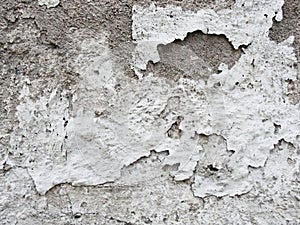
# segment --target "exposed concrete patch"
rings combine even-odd
[[[242,53],[241,47],[236,51],[224,35],[213,35],[205,34],[200,31],[194,31],[196,32],[189,33],[183,41],[178,40],[166,45],[158,45],[158,49],[160,60],[160,62],[147,67],[147,71],[151,71],[158,76],[166,76],[167,79],[177,80],[181,77],[186,77],[186,78],[207,80],[211,74],[221,72],[219,69],[220,64],[226,64],[230,69],[240,57]],[[180,72],[174,72],[176,71],[182,71]]]
[[[23,132],[29,131],[31,125],[26,126],[31,120],[24,123],[23,119],[30,117],[26,112],[20,118],[17,112],[18,110],[27,111],[34,114],[38,119],[42,115],[47,117],[47,110],[45,110],[45,98],[41,98],[42,102],[36,103],[40,99],[41,95],[49,96],[52,91],[59,95],[63,92],[68,99],[73,79],[73,74],[67,65],[57,65],[58,62],[65,63],[64,56],[60,55],[61,51],[50,46],[41,44],[39,40],[40,35],[39,31],[32,20],[25,22],[16,22],[6,33],[7,42],[1,50],[3,58],[3,65],[2,69],[3,77],[3,82],[1,85],[3,91],[2,100],[4,113],[0,115],[3,119],[1,125],[6,126],[1,131],[1,139],[2,143],[5,147],[1,149],[1,163],[14,168],[20,166],[24,167],[33,163],[39,157],[33,152],[29,153],[26,149],[31,148],[36,148],[32,144],[28,144],[32,147],[19,146],[14,140],[15,136],[12,134],[12,130],[22,126],[26,127]],[[43,126],[37,122],[39,125],[31,129],[32,135],[37,135],[37,130]],[[32,109],[27,105],[22,107],[22,102],[26,100],[34,105]],[[28,140],[28,134],[20,137],[18,142],[24,140]],[[36,109],[34,107],[40,103],[40,108]],[[50,130],[44,129],[51,132],[52,128],[46,127]],[[31,126],[35,126],[35,121]],[[10,149],[6,148],[10,145]],[[40,115],[37,111],[41,112]]]
[[[205,66],[205,63],[203,66],[208,68],[201,68],[208,70],[212,73],[217,73],[219,68],[220,62],[227,64],[229,69],[231,69],[235,63],[240,57],[242,53],[242,49],[235,50],[233,47],[224,35],[205,35],[204,33],[195,31],[187,35],[187,37],[182,41],[178,40],[174,41],[175,47],[172,48],[171,44],[165,46],[161,45],[157,48],[160,54],[163,61],[168,61],[171,63],[172,60],[170,55],[174,52],[175,48],[179,46],[184,46],[191,50],[197,57],[202,58],[203,62],[206,58],[210,59]],[[184,57],[188,55],[183,52]],[[188,73],[193,74],[190,70]]]
[[[171,43],[177,39],[183,40],[189,32],[199,30],[206,34],[224,34],[236,49],[240,46],[244,45],[248,45],[259,36],[266,36],[267,33],[266,28],[272,27],[272,19],[276,12],[280,11],[283,2],[279,1],[267,6],[262,2],[248,2],[238,1],[231,10],[225,9],[216,12],[210,9],[196,11],[198,12],[185,11],[180,7],[173,6],[161,7],[157,7],[153,4],[147,8],[136,6],[133,9],[133,13],[132,36],[137,45],[133,57],[133,67],[138,75],[142,77],[138,70],[145,70],[148,62],[157,63],[160,59],[157,48],[158,45]],[[269,9],[267,12],[255,9],[260,7]],[[236,18],[239,18],[238,23]],[[253,20],[252,23],[248,21]],[[257,24],[255,27],[253,24]]]
[[[296,0],[286,0],[283,6],[283,18],[281,21],[277,21],[274,19],[273,25],[269,33],[269,37],[274,40],[278,43],[283,41],[290,37],[290,36],[294,36],[294,41],[293,45],[295,50],[295,53],[297,58],[297,62],[292,66],[297,67],[298,71],[298,77],[296,81],[291,80],[287,81],[288,83],[288,89],[287,94],[291,102],[295,104],[299,103],[300,99],[300,90],[299,86],[300,80],[300,3]]]
[[[220,112],[225,112],[229,102],[225,103],[221,101],[224,101],[230,95],[234,98],[231,94],[228,93],[224,95],[223,91],[225,90],[223,86],[227,83],[229,90],[235,86],[240,87],[242,92],[248,92],[248,91],[252,92],[251,89],[258,90],[259,86],[255,87],[253,83],[248,78],[254,75],[253,79],[257,80],[256,79],[253,70],[257,70],[258,62],[263,62],[260,68],[267,72],[266,68],[270,68],[265,64],[265,61],[260,61],[265,57],[269,57],[273,54],[278,54],[276,53],[271,53],[263,49],[265,56],[259,57],[255,52],[261,47],[258,47],[263,39],[265,43],[269,43],[266,35],[272,21],[270,18],[265,20],[265,31],[259,31],[260,37],[252,36],[253,39],[249,48],[249,51],[245,50],[245,54],[230,71],[224,67],[222,67],[226,69],[219,75],[215,75],[211,77],[208,82],[210,83],[207,88],[204,92],[209,102],[212,101],[213,117],[210,121],[215,124],[211,126],[214,127],[211,131],[206,130],[207,134],[211,133],[215,128],[217,133],[221,132],[226,139],[228,139],[229,143],[233,141],[237,144],[236,140],[229,138],[231,135],[228,136],[224,134],[227,133],[227,126],[231,128],[228,128],[229,133],[231,133],[229,130],[234,128],[229,124],[231,124],[230,119]],[[164,24],[160,26],[160,18],[152,18],[152,12],[156,12],[162,9],[158,7],[151,6],[147,9],[143,9],[139,8],[134,11],[138,14],[138,10],[142,11],[141,15],[133,18],[142,23],[145,22],[144,26],[138,23],[133,23],[133,31],[136,35],[137,39],[141,38],[141,41],[137,40],[138,45],[136,50],[137,58],[138,56],[137,64],[137,68],[143,69],[141,65],[144,65],[142,61],[139,61],[139,59],[145,59],[144,63],[148,59],[155,61],[160,59],[156,57],[157,52],[155,48],[160,44],[157,43],[163,43],[167,42],[171,40],[177,35],[184,35],[183,33],[188,30],[189,24],[184,24],[187,26],[182,26],[175,23],[168,23],[174,29],[174,33],[168,33],[165,29],[166,25]],[[258,167],[263,166],[266,160],[268,155],[268,151],[263,153],[262,151],[258,152],[254,150],[257,147],[249,147],[252,145],[248,143],[246,148],[253,149],[248,151],[250,153],[246,158],[241,161],[237,159],[239,154],[239,153],[233,155],[232,159],[230,159],[229,165],[236,165],[230,169],[230,173],[236,174],[233,176],[238,180],[235,183],[234,179],[230,178],[224,183],[224,179],[219,183],[223,183],[220,188],[216,187],[217,188],[211,191],[211,192],[200,186],[200,187],[195,188],[195,192],[200,196],[205,197],[203,196],[211,194],[214,192],[215,195],[222,196],[227,194],[232,195],[238,194],[245,193],[250,191],[251,187],[252,180],[247,178],[248,171],[247,167],[249,166],[254,167]],[[172,173],[176,180],[183,180],[192,175],[187,172],[195,167],[194,160],[199,161],[199,156],[193,154],[190,158],[196,157],[188,163],[180,164],[178,171]],[[173,7],[169,7],[164,11],[162,12],[163,16],[161,17],[169,16],[172,8],[172,14],[171,19],[182,16],[185,19],[184,12],[181,12],[179,8]],[[238,81],[231,83],[234,79],[231,81],[227,80],[235,77],[232,75],[240,69],[237,68],[243,68],[243,72],[244,74],[247,67],[248,67],[248,75],[242,75],[242,80],[247,83],[245,86]],[[176,157],[171,155],[167,161],[172,165],[171,161],[175,164],[177,157],[182,155],[177,152]],[[261,148],[270,149],[275,142],[276,144],[276,137],[274,136],[275,139],[269,143]],[[176,122],[174,127],[172,124],[172,128],[177,127],[176,131],[177,130],[182,130],[183,138],[185,135],[185,129],[182,129],[183,125],[182,124],[180,128]],[[263,119],[255,125],[253,127],[264,127],[265,120]],[[273,46],[275,51],[281,52],[280,48],[285,44],[288,46],[292,42],[289,40],[281,46],[276,50],[276,46]],[[243,36],[243,31],[239,31],[242,33],[237,33],[235,37],[237,37],[244,41]],[[292,69],[290,69],[291,75],[295,80],[295,71]],[[293,62],[293,56],[291,55],[291,60],[287,65],[288,69]],[[151,18],[155,20],[155,22],[151,24],[147,19]],[[197,16],[201,17],[203,12],[198,12],[195,20],[197,20]],[[221,77],[224,76],[225,81],[224,79],[221,83],[217,76]],[[193,148],[193,152],[196,152],[197,147],[196,143]],[[180,66],[180,61],[183,60],[184,56],[177,61]],[[237,146],[234,146],[230,144],[231,148],[235,150]],[[277,64],[278,59],[274,59],[272,62]],[[227,186],[230,190],[224,190],[224,186]],[[245,30],[249,26],[246,21]],[[269,85],[263,87],[267,91]],[[188,123],[185,118],[183,121],[184,124]],[[203,65],[200,59],[197,63]],[[221,95],[222,97],[216,100],[215,98]],[[280,11],[280,4],[279,8],[274,10]],[[181,170],[183,174],[177,174]],[[204,189],[202,195],[200,190]],[[254,11],[255,14],[261,14],[255,11]],[[269,15],[274,15],[271,11]],[[273,125],[269,128],[273,130]],[[186,171],[185,172],[182,171],[185,167]],[[241,6],[244,7],[244,4],[241,3]],[[142,28],[139,31],[139,25]],[[141,55],[138,54],[141,49]],[[280,89],[283,87],[276,86]],[[247,154],[245,150],[243,154]],[[198,182],[200,183],[204,181],[202,180]],[[190,55],[194,56],[190,52],[189,56]],[[276,93],[279,90],[274,90]],[[225,77],[229,75],[230,73],[230,77]],[[265,135],[261,133],[262,137]],[[180,20],[181,23],[184,19]],[[244,147],[240,146],[239,149]],[[267,17],[264,15],[259,15],[262,16]],[[262,21],[260,19],[258,23]],[[266,46],[260,46],[263,48]],[[291,54],[291,48],[289,51]],[[189,70],[188,72],[185,74],[189,74]],[[244,126],[252,125],[248,124]],[[237,163],[240,166],[236,166]],[[245,167],[245,164],[249,165]],[[210,183],[209,187],[213,183]],[[139,47],[139,42],[141,44]],[[254,54],[256,56],[253,58]],[[239,74],[237,77],[241,76]],[[262,121],[263,123],[259,125]],[[149,27],[149,30],[146,29]],[[297,110],[296,108],[293,110]],[[250,110],[255,114],[257,114]],[[268,132],[264,133],[267,134]],[[262,27],[259,28],[262,29]],[[150,48],[153,47],[153,49]],[[138,57],[141,56],[141,58]],[[141,64],[138,63],[141,62]],[[219,82],[216,81],[219,80]]]
[[[171,126],[167,132],[168,137],[175,139],[180,139],[182,135],[182,130],[178,127],[180,127],[180,124],[183,119],[183,117],[179,116],[176,119],[176,120]]]
[[[264,167],[254,169],[249,171],[251,176],[262,179],[254,182],[255,189],[245,195],[218,198],[211,196],[201,199],[193,197],[187,183],[175,183],[169,180],[167,173],[163,173],[160,168],[168,153],[158,153],[152,152],[150,156],[139,160],[135,163],[124,169],[122,178],[117,185],[109,184],[93,187],[72,187],[68,185],[61,185],[50,190],[45,197],[48,210],[54,210],[55,215],[60,215],[66,221],[81,222],[81,223],[104,221],[102,224],[112,223],[121,224],[168,224],[175,221],[179,224],[192,223],[197,220],[217,222],[224,224],[229,221],[237,221],[262,224],[267,224],[271,221],[275,223],[282,221],[296,222],[298,217],[297,185],[291,178],[295,172],[293,164],[287,163],[287,157],[294,159],[299,156],[293,148],[286,141],[280,141],[271,152],[270,156]],[[207,154],[211,154],[211,164],[215,157],[221,159],[223,155],[214,155],[209,152],[209,148],[219,148],[211,145],[218,143],[225,149],[224,140],[221,136],[214,135],[208,136],[202,135],[201,142],[205,147]],[[270,204],[275,204],[278,209],[269,208]],[[218,172],[205,168],[212,174]],[[267,192],[272,197],[265,197]],[[279,162],[283,162],[280,167]],[[235,218],[238,214],[239,219]],[[214,165],[219,168],[219,165]]]
[[[134,0],[114,1],[108,0],[100,1],[71,0],[67,1],[60,1],[60,7],[53,8],[46,10],[41,10],[40,7],[28,10],[35,18],[35,20],[40,30],[44,33],[46,41],[61,47],[67,48],[69,43],[73,42],[68,38],[68,34],[77,29],[88,29],[97,32],[100,30],[105,30],[108,35],[107,39],[110,47],[115,58],[126,69],[126,73],[130,73],[130,69],[128,66],[128,62],[132,57],[131,53],[134,46],[131,35],[132,13],[132,9],[133,5],[138,4],[144,6],[148,6],[154,1],[150,0]],[[234,2],[233,0],[227,1],[220,0],[216,1],[207,0],[203,1],[196,1],[192,2],[187,0],[180,1],[176,0],[162,0],[154,3],[161,6],[172,4],[180,6],[187,10],[197,10],[203,8],[211,8],[218,10],[231,7]],[[51,0],[55,2],[59,0]]]
[[[283,7],[283,19],[279,21],[275,19],[274,19],[272,27],[269,33],[269,37],[279,43],[285,40],[291,36],[294,36],[294,44],[295,52],[297,56],[298,60],[298,64],[299,64],[300,56],[300,8],[299,1],[295,0],[285,0]]]
[[[3,148],[1,148],[2,159],[8,164],[7,160],[9,160],[12,166],[16,163],[18,166],[21,161],[22,163],[24,157],[27,153],[14,148],[12,149],[8,149],[12,130],[18,126],[18,119],[16,115],[16,107],[20,104],[20,100],[18,98],[24,85],[32,90],[31,94],[34,99],[40,91],[39,88],[31,89],[32,85],[45,89],[51,82],[51,76],[41,82],[36,82],[35,78],[39,75],[48,70],[54,69],[46,60],[52,51],[44,47],[38,46],[38,37],[39,33],[31,20],[26,23],[22,23],[12,26],[6,33],[6,43],[1,48],[2,65],[1,70],[2,74],[1,85],[1,101],[0,101],[2,113],[1,114],[1,144],[3,144]],[[43,55],[42,59],[37,58],[36,55]],[[12,158],[15,163],[11,162]]]

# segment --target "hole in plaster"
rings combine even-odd
[[[233,150],[227,150],[229,154],[229,158],[230,157],[236,152]]]
[[[207,166],[208,169],[212,171],[219,171],[219,169],[215,167],[211,164]]]
[[[236,61],[238,61],[243,52],[242,49],[248,46],[243,46],[236,50],[227,39],[225,35],[205,34],[199,30],[188,34],[184,40],[178,40],[166,45],[158,45],[158,50],[160,58],[160,62],[156,63],[148,63],[147,71],[151,72],[156,76],[165,77],[172,80],[177,80],[181,77],[198,80],[199,79],[207,80],[211,74],[217,74],[220,64],[223,63],[227,65],[229,69],[232,68]]]
[[[274,134],[278,134],[279,130],[281,129],[281,125],[279,124],[273,123],[274,127]]]
[[[287,163],[291,165],[295,165],[296,164],[296,160],[289,157],[287,159]]]
[[[248,87],[246,88],[253,89],[254,85],[251,83],[250,83],[246,86]]]
[[[74,216],[75,219],[77,219],[81,218],[82,214],[81,216],[81,213],[75,213]]]
[[[274,149],[278,151],[282,151],[285,147],[286,148],[289,150],[294,151],[296,148],[293,143],[289,142],[282,138],[282,139],[279,140],[277,144],[274,144]]]
[[[80,206],[80,207],[84,208],[87,207],[87,202],[82,202]]]
[[[162,168],[162,170],[167,171],[177,171],[179,169],[180,163],[175,163],[177,164],[169,165],[164,165]]]
[[[176,120],[171,126],[167,132],[168,137],[172,138],[173,139],[180,139],[180,138],[182,135],[182,131],[179,127],[181,122],[183,119],[183,117],[179,116],[176,119]]]

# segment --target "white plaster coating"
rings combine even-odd
[[[11,140],[12,145],[25,152],[34,160],[26,165],[39,193],[44,194],[55,185],[66,182],[75,185],[93,185],[122,180],[121,169],[150,154],[150,149],[159,152],[169,150],[169,155],[163,159],[162,165],[180,165],[169,174],[177,181],[193,179],[192,190],[196,197],[238,195],[249,192],[258,177],[250,173],[249,167],[256,168],[268,166],[270,170],[277,171],[268,175],[279,177],[286,172],[288,166],[278,171],[269,153],[281,139],[299,149],[299,130],[300,124],[299,105],[291,105],[285,94],[287,90],[286,79],[296,80],[297,72],[291,65],[296,61],[292,46],[293,38],[278,44],[269,40],[267,35],[276,11],[282,6],[283,1],[238,1],[233,8],[215,12],[211,10],[202,10],[196,13],[182,11],[179,7],[170,6],[162,8],[152,5],[148,8],[135,7],[133,17],[133,37],[137,42],[134,65],[136,69],[145,69],[148,60],[159,61],[156,45],[169,43],[178,38],[183,39],[190,31],[201,30],[211,34],[225,34],[235,47],[251,43],[245,50],[241,57],[231,69],[220,63],[223,72],[209,76],[207,84],[202,80],[193,80],[182,78],[173,83],[164,78],[155,77],[151,73],[135,82],[112,70],[113,59],[103,34],[98,37],[87,39],[80,44],[80,53],[74,65],[80,75],[80,81],[70,102],[64,93],[51,90],[38,100],[31,99],[29,88],[25,84],[17,114],[20,123]],[[177,122],[181,117],[179,125],[182,135],[176,138],[171,138],[166,134],[172,125]],[[210,176],[201,172],[211,165],[219,170]],[[176,24],[164,22],[171,11]],[[117,82],[123,83],[119,92],[114,89]],[[203,135],[208,137],[207,143],[203,143],[201,139]],[[299,172],[299,167],[294,166],[293,173]],[[280,125],[280,129],[275,131],[274,124]],[[298,161],[300,156],[295,154],[293,160]],[[282,158],[287,159],[284,151]],[[217,148],[212,143],[218,143]]]
[[[38,3],[40,6],[45,5],[48,7],[46,8],[50,8],[58,6],[58,5],[60,2],[60,0],[38,0]]]
[[[269,28],[272,26],[272,19],[277,13],[276,20],[282,20],[282,13],[281,8],[283,4],[283,0],[279,0],[273,1],[269,0],[265,1],[254,0],[238,0],[232,9],[224,9],[217,12],[207,9],[196,12],[184,11],[179,7],[172,6],[162,7],[157,7],[153,4],[148,8],[144,8],[136,5],[133,9],[133,15],[132,36],[137,44],[133,58],[133,66],[136,71],[145,70],[149,60],[155,63],[159,61],[159,55],[157,51],[157,45],[170,43],[177,39],[183,40],[186,36],[188,32],[199,30],[206,34],[225,34],[228,39],[236,49],[242,45],[249,45],[255,38],[263,36],[267,36]]]

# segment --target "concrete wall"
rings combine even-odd
[[[156,2],[148,0],[95,1],[87,0],[2,0],[0,7],[0,66],[1,71],[0,108],[0,218],[1,224],[128,224],[300,224],[300,186],[299,182],[300,134],[300,82],[299,75],[300,39],[300,6],[298,0],[218,0],[192,1],[164,0]]]

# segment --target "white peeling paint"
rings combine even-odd
[[[217,12],[207,9],[199,11],[195,13],[190,11],[184,11],[179,7],[172,6],[164,7],[157,7],[153,4],[148,8],[144,8],[136,5],[133,9],[133,15],[132,36],[137,45],[135,51],[133,59],[133,66],[136,71],[146,69],[147,64],[150,60],[155,63],[159,61],[159,56],[157,50],[157,45],[170,43],[177,39],[183,40],[186,36],[188,32],[199,30],[206,34],[225,34],[229,41],[237,48],[242,45],[247,45],[259,37],[267,37],[269,28],[272,26],[272,19],[278,11],[276,19],[280,20],[279,16],[282,15],[281,8],[283,4],[283,0],[270,1],[248,0],[238,0],[232,9],[224,9]]]
[[[154,76],[150,73],[138,80],[133,81],[119,72],[113,70],[114,59],[108,48],[104,35],[87,39],[79,43],[80,51],[76,61],[72,62],[79,75],[79,82],[70,102],[65,95],[52,90],[37,100],[30,99],[30,91],[23,91],[21,103],[18,107],[19,129],[15,131],[11,143],[29,154],[35,161],[27,166],[39,192],[43,194],[57,184],[67,182],[76,185],[93,185],[120,180],[122,168],[134,163],[143,156],[149,156],[151,149],[160,152],[168,150],[169,154],[163,161],[162,165],[180,165],[169,174],[177,181],[193,179],[192,190],[195,196],[202,197],[213,195],[221,197],[227,195],[238,195],[249,192],[258,177],[249,172],[249,167],[254,168],[268,166],[269,170],[277,170],[276,166],[270,160],[270,152],[281,138],[299,148],[299,105],[291,105],[285,94],[287,90],[286,79],[296,80],[297,72],[291,65],[296,61],[292,46],[293,38],[278,44],[269,40],[267,35],[276,11],[280,11],[283,1],[238,1],[233,8],[215,12],[211,10],[202,10],[197,13],[187,12],[178,7],[170,6],[163,8],[152,5],[148,8],[135,6],[133,16],[133,37],[138,42],[134,54],[134,66],[136,70],[145,69],[149,60],[159,61],[156,45],[169,43],[178,38],[183,39],[190,31],[201,30],[209,34],[225,34],[235,47],[252,43],[244,49],[244,53],[231,69],[220,62],[221,73],[211,75],[207,82],[182,78],[173,83],[164,78]],[[170,137],[166,134],[172,125],[177,122],[180,117],[179,129],[183,132],[180,137]],[[208,176],[200,170],[213,165],[218,171]],[[208,143],[204,144],[198,136],[208,136]],[[47,124],[51,124],[53,132],[47,132]],[[274,124],[278,124],[282,127],[276,133]],[[285,173],[286,169],[281,169],[276,176]],[[120,90],[116,92],[115,85],[121,84]],[[167,17],[172,12],[173,18]],[[213,143],[218,143],[216,148]]]
[[[58,5],[60,2],[60,0],[38,0],[38,4],[41,6],[46,5],[48,9],[49,8],[50,8],[58,6]]]

